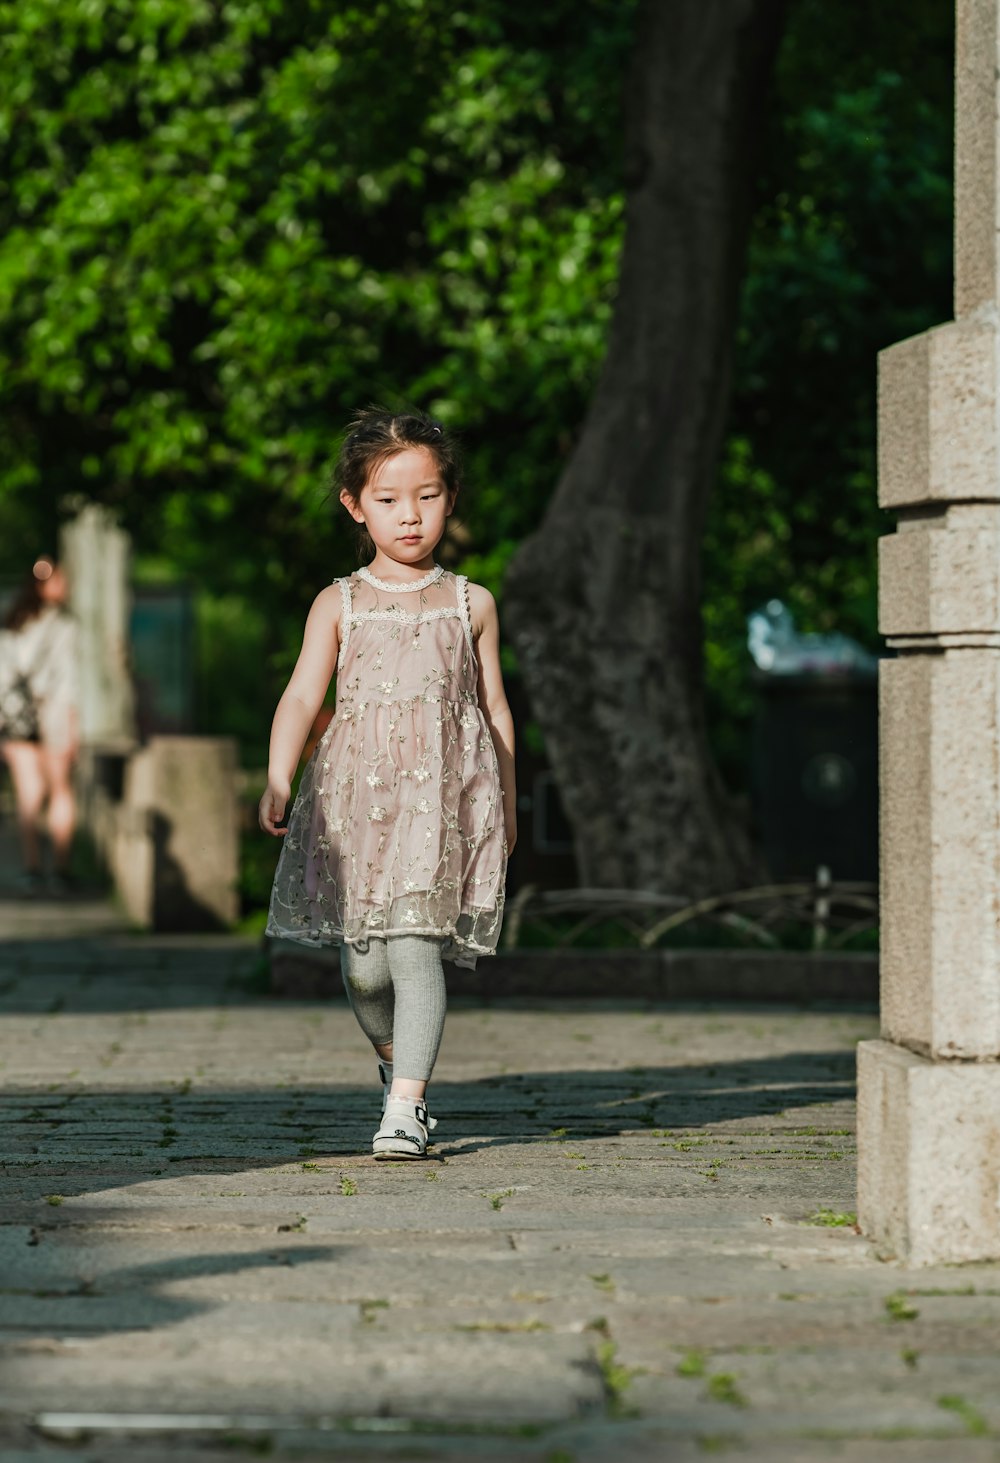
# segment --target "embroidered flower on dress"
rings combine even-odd
[[[399,678],[397,677],[379,683],[379,690],[388,695],[398,683]]]
[[[421,798],[414,806],[416,811],[423,814],[433,811],[433,804],[429,802],[426,798]]]
[[[429,780],[431,774],[426,768],[420,767],[412,774],[419,783],[423,783]]]
[[[374,805],[368,810],[367,817],[369,822],[374,822],[383,820],[386,816],[386,808],[378,805]]]
[[[413,909],[408,909],[403,917],[402,923],[413,925],[419,923],[419,917]]]
[[[372,772],[368,776],[366,780],[369,787],[373,788],[384,787],[385,783],[384,779],[376,772]]]

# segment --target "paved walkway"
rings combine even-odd
[[[757,1460],[990,1460],[1000,1457],[1000,1266],[909,1273],[877,1261],[850,1224],[822,1224],[854,1209],[853,1044],[876,1027],[870,1014],[655,1008],[594,1003],[459,1005],[450,1014],[432,1107],[440,1119],[433,1159],[422,1165],[377,1165],[365,1154],[379,1107],[376,1072],[344,1004],[278,1003],[265,996],[258,952],[236,941],[169,941],[128,936],[110,909],[20,905],[0,900],[0,1095],[4,1130],[0,1255],[0,1457],[16,1460],[230,1460],[244,1451],[305,1459],[692,1460],[713,1453]]]

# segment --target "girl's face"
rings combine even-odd
[[[377,467],[355,503],[346,492],[341,494],[341,501],[358,523],[364,524],[378,551],[399,562],[417,564],[431,555],[443,535],[447,518],[453,510],[455,495],[445,488],[434,455],[425,447],[409,447],[387,459]]]

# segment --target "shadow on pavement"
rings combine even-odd
[[[45,1091],[7,1087],[2,1094],[7,1138],[5,1160],[7,1205],[56,1190],[61,1197],[189,1174],[242,1172],[335,1157],[370,1162],[370,1142],[380,1103],[375,1087],[331,1084],[250,1090],[215,1088],[179,1093],[175,1084],[153,1090]],[[660,1138],[705,1126],[747,1119],[770,1120],[791,1110],[853,1099],[855,1068],[853,1050],[805,1052],[711,1064],[607,1070],[539,1071],[462,1083],[439,1081],[432,1083],[433,1111],[440,1123],[432,1158],[439,1159],[508,1146],[644,1135]]]

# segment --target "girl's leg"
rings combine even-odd
[[[56,874],[67,874],[75,827],[75,799],[72,781],[73,753],[43,746],[41,750],[42,761],[48,787],[49,802],[48,820]]]
[[[341,967],[346,993],[358,1022],[380,1056],[387,1061],[392,1062],[393,1012],[393,988],[384,938],[370,937],[366,950],[359,950],[356,946],[345,943],[341,946]]]
[[[395,998],[394,1047],[394,1072],[391,1095],[418,1098],[423,1097],[438,1054],[446,1015],[446,989],[441,957],[441,939],[435,936],[398,936],[388,938],[388,956]]]
[[[3,744],[3,754],[11,773],[14,788],[23,863],[26,873],[33,875],[40,871],[39,821],[46,794],[46,782],[40,745],[30,742],[9,741]]]

